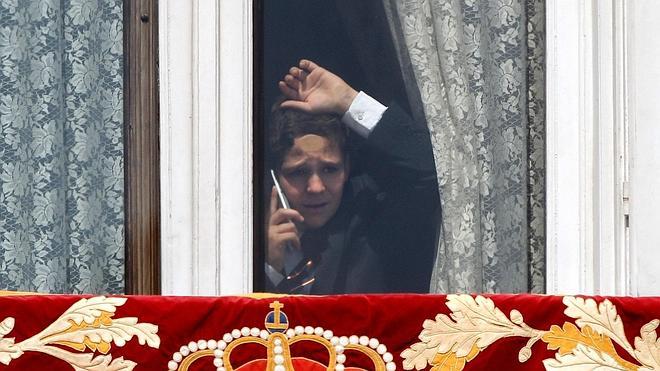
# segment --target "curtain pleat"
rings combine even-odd
[[[6,290],[82,293],[122,293],[124,286],[123,141],[123,63],[122,0],[24,1],[0,1],[0,188],[0,286]]]
[[[422,112],[431,133],[439,179],[443,215],[442,230],[431,288],[432,292],[543,292],[545,267],[544,126],[543,66],[544,60],[544,6],[542,0],[383,0],[406,83],[413,112]]]

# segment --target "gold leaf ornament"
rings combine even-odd
[[[546,359],[542,362],[547,370],[579,370],[660,371],[660,340],[657,335],[660,320],[656,319],[643,326],[634,341],[635,349],[629,342],[624,331],[624,325],[614,305],[606,299],[599,303],[592,299],[567,296],[562,299],[566,307],[564,313],[574,319],[575,323],[565,322],[562,326],[554,325],[547,331],[536,330],[525,324],[521,313],[515,309],[510,312],[509,318],[487,298],[479,296],[473,298],[468,295],[449,295],[447,305],[452,311],[451,315],[438,314],[434,320],[425,321],[419,337],[420,341],[401,353],[404,369],[409,370],[415,367],[418,371],[430,364],[433,371],[460,371],[486,347],[505,337],[516,336],[529,338],[527,344],[518,352],[518,359],[521,363],[530,360],[533,346],[538,339],[546,343],[549,350],[558,350],[554,358]],[[641,365],[636,364],[621,357],[617,344]]]
[[[543,361],[546,370],[563,370],[567,369],[578,370],[619,371],[623,370],[613,357],[607,354],[586,346],[582,344],[578,344],[572,352],[563,355],[558,352],[555,356],[555,359],[547,359]]]
[[[564,313],[568,316],[575,319],[575,323],[581,328],[588,326],[596,332],[610,338],[632,355],[633,349],[625,335],[623,323],[620,317],[617,313],[616,308],[610,301],[606,299],[598,304],[591,298],[586,299],[578,297],[565,296],[562,301],[566,306]]]
[[[0,362],[7,365],[12,360],[29,351],[47,354],[67,362],[77,371],[118,371],[131,370],[136,366],[135,362],[120,357],[115,359],[110,355],[99,355],[94,358],[94,353],[74,353],[53,345],[65,346],[80,352],[89,349],[93,352],[97,351],[105,354],[109,352],[112,344],[122,347],[135,336],[141,345],[146,344],[151,347],[158,348],[161,340],[157,334],[158,326],[148,323],[139,323],[137,318],[129,317],[113,319],[117,307],[122,305],[126,302],[127,298],[109,298],[100,296],[87,299],[84,298],[75,303],[56,320],[41,332],[17,344],[11,339],[0,339]],[[3,321],[0,325],[0,332],[8,333],[14,326],[13,319],[9,322]]]
[[[617,353],[611,339],[603,335],[596,332],[586,324],[582,329],[578,329],[573,323],[567,322],[561,327],[555,325],[551,326],[550,331],[543,335],[542,340],[547,343],[548,350],[558,350],[559,355],[564,355],[572,353],[579,344],[594,350],[608,355],[624,370],[637,370],[637,366],[620,357]]]
[[[481,351],[496,341],[505,337],[516,336],[530,337],[527,348],[531,349],[531,345],[541,337],[543,332],[531,328],[524,323],[522,316],[518,311],[511,311],[512,320],[508,318],[503,312],[496,307],[491,299],[481,296],[474,297],[465,295],[447,295],[447,305],[452,311],[451,315],[439,314],[432,320],[426,320],[423,324],[424,329],[419,336],[421,342],[415,344],[400,354],[403,359],[403,368],[409,370],[414,368],[418,370],[429,365],[446,365],[446,368],[437,368],[437,370],[460,370]],[[522,351],[520,358],[526,360],[531,355],[531,351]]]
[[[474,359],[479,353],[480,349],[475,345],[467,356],[463,357],[458,357],[454,352],[448,352],[444,354],[437,354],[434,358],[431,363],[432,366],[431,371],[460,371],[465,367],[466,363]]]
[[[15,323],[15,319],[12,317],[6,317],[0,324],[0,363],[7,365],[12,361],[10,360],[20,357],[23,353],[14,343],[14,338],[4,338],[4,336],[8,334],[13,330]]]
[[[1,322],[0,323],[0,338],[3,337],[8,334],[13,330],[15,323],[15,319],[12,317],[7,317]]]
[[[469,295],[449,295],[447,305],[452,310],[451,317],[439,313],[434,322],[425,323],[425,329],[420,336],[420,340],[432,346],[438,345],[438,353],[455,352],[457,357],[466,357],[475,345],[480,349],[485,348],[501,338],[518,334],[520,328],[507,318],[505,314],[496,307],[491,299],[480,296],[474,298]]]
[[[660,320],[656,319],[641,327],[640,336],[635,338],[635,355],[638,361],[645,366],[639,369],[641,371],[656,370],[660,370],[660,339],[657,338],[656,330],[660,324]]]
[[[432,347],[427,347],[427,344],[422,342],[413,344],[410,348],[404,350],[401,354],[403,361],[403,368],[406,370],[421,370],[427,367],[431,360],[435,357],[437,353],[436,348]]]

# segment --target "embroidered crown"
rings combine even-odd
[[[186,371],[199,359],[213,357],[213,363],[217,371],[246,370],[295,371],[297,365],[301,369],[321,369],[330,371],[361,370],[361,367],[347,367],[347,354],[355,354],[351,351],[359,352],[373,363],[367,369],[378,371],[395,371],[396,367],[391,353],[387,352],[387,348],[376,339],[365,336],[335,336],[331,330],[309,326],[296,326],[290,329],[287,315],[282,311],[283,305],[277,300],[268,305],[272,310],[266,316],[264,323],[265,329],[243,327],[224,334],[220,340],[216,339],[192,341],[175,352],[168,364],[168,370]],[[256,359],[236,367],[231,364],[231,355],[240,352],[242,347],[248,344],[258,344],[266,349],[267,359]],[[312,358],[305,354],[292,354],[291,345],[299,342],[307,342],[319,345],[327,351],[327,355],[322,360]]]

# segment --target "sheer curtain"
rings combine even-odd
[[[443,212],[443,225],[431,290],[437,292],[543,292],[545,284],[544,139],[544,6],[543,0],[383,0],[414,115],[428,123],[431,132],[438,172]]]
[[[124,285],[123,174],[123,123],[122,0],[2,0],[0,4],[0,252],[0,289],[51,292],[94,293],[122,293]]]

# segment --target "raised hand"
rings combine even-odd
[[[299,67],[292,67],[282,81],[278,84],[280,91],[288,98],[280,105],[284,108],[296,109],[313,114],[326,113],[343,115],[348,109],[353,100],[358,93],[342,79],[338,76],[311,61],[303,59],[299,63]]]

